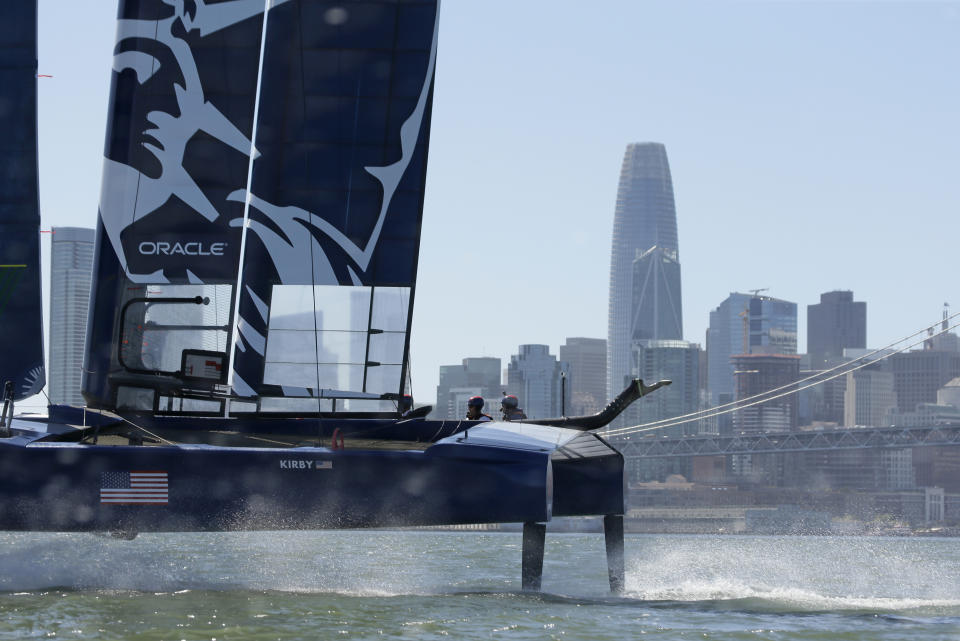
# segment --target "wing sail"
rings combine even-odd
[[[421,1],[349,3],[295,0],[271,10],[266,33],[256,144],[259,154],[253,165],[245,254],[243,259],[239,313],[240,330],[234,358],[233,389],[242,396],[333,396],[355,392],[394,396],[403,393],[411,309],[416,276],[437,39],[438,3]]]
[[[38,193],[37,148],[37,8],[35,0],[21,2],[5,2],[0,5],[0,333],[5,339],[0,358],[0,391],[6,382],[13,382],[14,401],[39,393],[45,384],[42,319],[42,304],[39,236],[40,220]]]
[[[113,65],[83,390],[89,406],[154,411],[181,405],[184,389],[207,395],[225,385],[240,251],[244,204],[230,197],[248,181],[265,3],[261,0],[202,1],[172,3],[161,0],[120,0]],[[218,406],[196,402],[204,411]]]
[[[88,332],[85,394],[90,405],[158,411],[177,403],[185,391],[256,398],[259,410],[264,398],[349,397],[338,409],[370,399],[392,398],[403,392],[416,276],[437,39],[437,0],[376,0],[344,3],[321,0],[239,0],[169,3],[162,0],[121,0],[107,139],[93,300]]]

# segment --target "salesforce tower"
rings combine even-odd
[[[648,142],[627,145],[619,181],[612,238],[608,323],[608,393],[611,398],[621,391],[632,374],[632,344],[636,341],[682,339],[681,283],[676,215],[671,175],[664,144]]]

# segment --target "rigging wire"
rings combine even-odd
[[[125,417],[118,414],[114,414],[122,421],[145,433],[151,437],[156,439],[160,442],[169,445],[176,445],[176,442],[165,439],[157,434],[156,434],[137,424]]]
[[[875,359],[867,361],[853,367],[849,366],[921,334],[935,328],[936,324],[919,331],[859,358],[786,385],[743,399],[715,407],[667,419],[607,431],[603,436],[616,436],[663,429],[704,419],[720,416],[790,395],[821,384],[882,361],[890,357],[922,344],[934,337],[944,334],[955,328],[960,327],[960,323],[956,323],[935,333],[926,335],[923,339],[896,350],[888,352]],[[939,324],[960,316],[959,312],[941,320]],[[819,379],[806,385],[795,386],[815,379]],[[829,376],[823,376],[831,372],[837,372]]]

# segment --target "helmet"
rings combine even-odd
[[[473,407],[482,408],[485,402],[483,396],[473,396],[468,399],[467,404],[468,407]]]
[[[398,402],[398,408],[402,410],[410,409],[413,404],[413,400],[411,395],[403,395]]]
[[[516,396],[512,395],[505,395],[501,400],[501,405],[504,407],[513,409],[518,407],[518,400]]]

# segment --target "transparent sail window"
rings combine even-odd
[[[277,285],[273,287],[264,368],[264,384],[337,392],[398,393],[401,389],[401,375],[407,339],[406,333],[411,289],[403,287],[321,286]]]
[[[122,322],[120,348],[120,362],[127,370],[134,371],[180,375],[185,353],[200,352],[226,354],[228,340],[232,290],[232,285],[150,285],[143,289],[133,291],[121,311]]]

